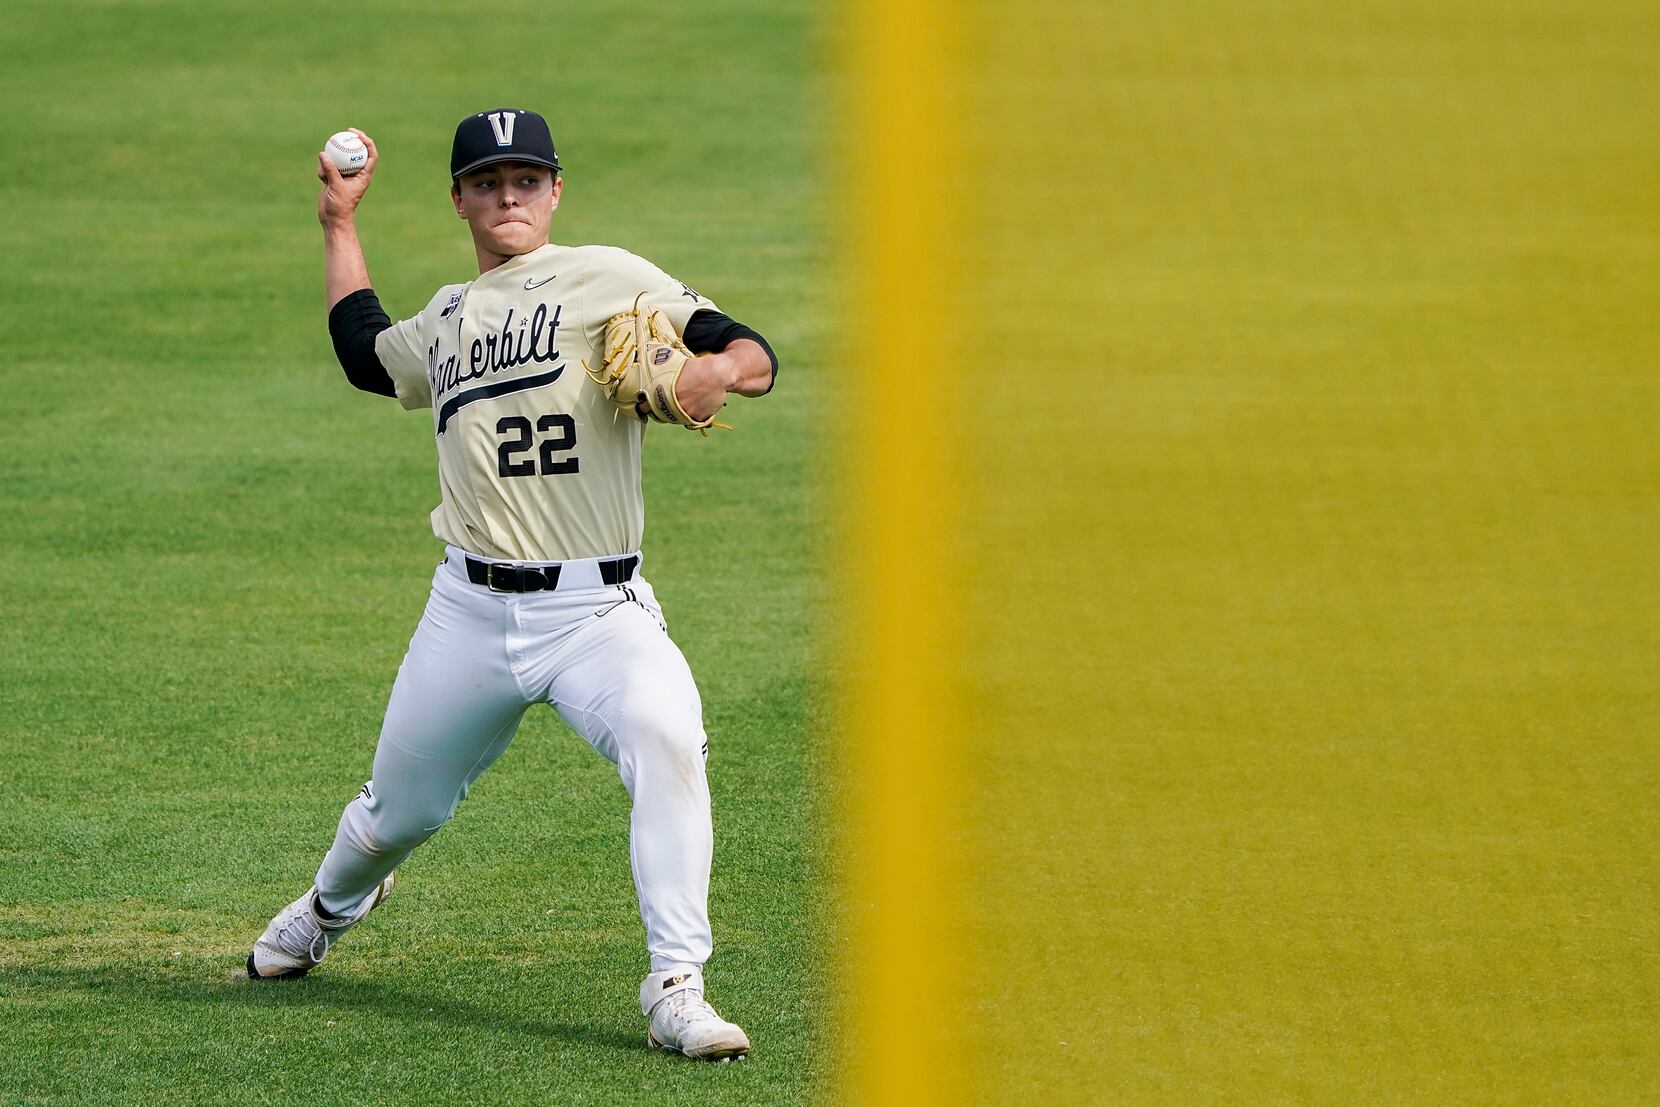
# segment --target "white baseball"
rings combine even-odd
[[[341,131],[330,136],[325,145],[324,152],[343,176],[350,176],[359,172],[366,164],[368,153],[366,146],[358,135],[350,131]]]

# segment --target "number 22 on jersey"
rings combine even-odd
[[[545,476],[579,472],[579,459],[573,455],[555,459],[556,454],[567,453],[575,447],[576,437],[575,422],[569,414],[551,413],[538,418],[533,428],[529,418],[522,416],[507,416],[497,420],[496,433],[504,437],[498,445],[498,474],[504,478],[540,475]],[[528,453],[536,441],[536,433],[543,434],[535,460],[528,457],[520,459],[515,455]]]

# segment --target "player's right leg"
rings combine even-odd
[[[313,888],[275,917],[249,957],[250,975],[265,978],[300,975],[321,961],[333,941],[367,915],[390,892],[393,869],[452,816],[471,783],[506,749],[528,704],[508,657],[504,630],[508,617],[504,595],[469,586],[440,566],[424,613],[395,681],[374,759],[373,777],[343,811],[334,840],[317,873]]]

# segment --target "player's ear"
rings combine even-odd
[[[459,190],[453,183],[450,191],[452,200],[452,204],[458,217],[465,219],[465,213],[462,207]]]
[[[556,210],[558,206],[562,189],[562,178],[556,173],[553,178],[551,192],[552,210]]]

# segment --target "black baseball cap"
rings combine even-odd
[[[525,109],[499,108],[466,117],[457,126],[452,147],[451,166],[452,181],[489,164],[512,161],[546,166],[558,172],[560,167],[548,124],[541,115]]]

